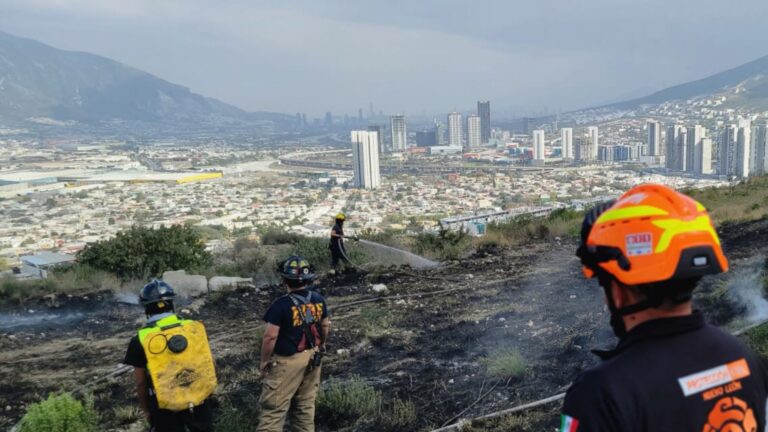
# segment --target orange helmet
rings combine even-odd
[[[585,219],[585,224],[582,230],[582,244],[577,254],[582,259],[584,273],[587,278],[593,277],[597,271],[603,270],[625,285],[638,285],[673,280],[691,279],[710,274],[717,274],[728,270],[728,262],[722,251],[720,241],[704,206],[695,200],[668,187],[656,184],[646,184],[632,188],[614,203],[595,211]]]

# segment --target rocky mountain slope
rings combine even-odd
[[[197,123],[221,124],[253,122],[261,120],[289,120],[288,116],[271,113],[249,113],[220,101],[193,93],[189,89],[169,82],[147,73],[104,57],[81,52],[65,51],[31,40],[0,32],[0,120],[22,120],[32,118],[47,118],[63,121],[72,120],[85,123],[109,121],[137,121],[155,123],[184,124]]]
[[[739,66],[701,79],[681,84],[664,89],[647,96],[611,105],[616,108],[632,108],[647,104],[658,104],[671,101],[689,99],[708,96],[726,96],[728,105],[761,108],[768,108],[768,56],[766,56]]]

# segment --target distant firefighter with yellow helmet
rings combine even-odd
[[[335,223],[330,232],[330,237],[329,248],[331,252],[331,273],[335,274],[338,270],[340,263],[343,263],[345,270],[354,267],[348,257],[344,242],[345,237],[343,226],[346,219],[346,215],[340,212],[335,217]],[[356,241],[358,237],[351,237]]]
[[[757,357],[734,337],[705,323],[703,315],[692,309],[692,293],[703,276],[727,272],[729,267],[718,236],[703,205],[688,196],[661,185],[648,184],[632,188],[616,201],[600,205],[588,212],[583,221],[580,246],[577,251],[587,278],[596,278],[602,287],[611,316],[611,325],[620,342],[614,350],[597,352],[603,361],[577,378],[567,393],[561,418],[561,432],[722,431],[764,431],[768,377]]]

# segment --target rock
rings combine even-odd
[[[184,308],[183,310],[182,308],[180,312],[183,314],[186,314],[187,315],[191,314],[191,311],[188,309]]]
[[[450,379],[448,382],[449,384],[453,384],[454,383],[454,379]]]
[[[472,279],[474,278],[473,274],[467,274],[466,277],[468,279]]]
[[[371,287],[372,291],[378,294],[385,294],[389,291],[388,290],[387,286],[384,284],[376,284]]]
[[[503,317],[501,317],[497,320],[500,322],[504,322],[507,320]]]
[[[31,309],[30,310],[29,308],[28,313],[32,314],[35,313],[35,310]]]
[[[8,404],[5,408],[6,413],[7,412],[12,410],[12,407],[9,405]]]
[[[16,338],[16,336],[14,335],[8,335],[8,338],[12,340],[15,340]]]
[[[350,354],[350,350],[348,349],[338,349],[336,352],[337,355],[342,356],[347,356]]]
[[[178,271],[167,271],[163,273],[162,279],[172,287],[177,295],[184,297],[192,297],[208,293],[208,282],[205,276],[199,275],[189,275],[183,270]]]
[[[245,287],[253,288],[253,278],[230,277],[220,276],[213,276],[208,282],[208,287],[211,292],[222,291],[227,291]]]
[[[571,299],[576,299],[577,296],[574,294],[573,294],[568,297]]]

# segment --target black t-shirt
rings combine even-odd
[[[768,379],[761,363],[752,352],[736,338],[706,323],[700,313],[688,316],[653,320],[636,326],[621,342],[615,350],[600,354],[604,361],[598,366],[582,374],[568,390],[564,404],[561,432],[636,432],[725,431],[764,431],[766,400],[768,393]]]
[[[343,242],[341,237],[334,237],[332,234],[330,241],[331,247],[338,249],[343,247]],[[339,235],[344,235],[343,227],[337,223],[332,227],[332,233]]]
[[[147,360],[146,355],[137,335],[136,335],[131,338],[129,343],[127,351],[124,359],[122,364],[128,365],[139,368],[147,368]]]
[[[301,319],[293,302],[287,294],[274,301],[265,314],[264,321],[280,327],[274,353],[279,355],[288,356],[298,353],[298,345],[306,346],[306,339]],[[321,320],[329,317],[325,299],[318,292],[312,292],[311,302],[307,305],[301,305],[305,314],[311,313],[317,325],[315,330],[320,331],[319,325]],[[291,293],[306,298],[310,291],[303,289]]]

